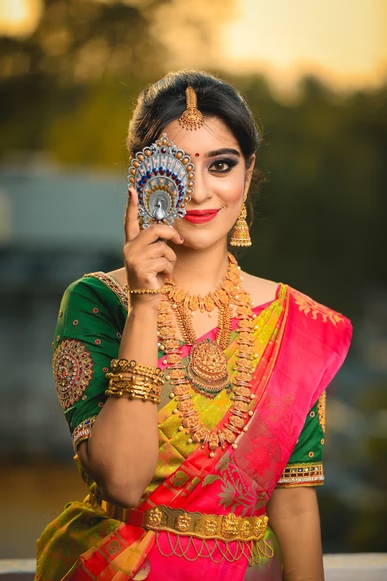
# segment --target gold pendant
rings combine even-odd
[[[217,343],[208,341],[203,341],[193,345],[187,370],[187,374],[195,391],[201,393],[207,397],[213,398],[231,383],[228,371],[228,363],[227,358],[223,351]]]

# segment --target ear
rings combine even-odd
[[[246,166],[246,170],[245,187],[244,194],[247,195],[250,185],[252,177],[255,164],[256,156],[254,153],[249,160],[250,162],[248,166]]]

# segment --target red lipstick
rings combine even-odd
[[[192,223],[197,224],[205,223],[210,221],[215,218],[219,210],[217,209],[211,209],[207,210],[195,210],[187,211],[184,217],[185,220]]]

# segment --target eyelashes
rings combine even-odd
[[[234,167],[240,162],[234,158],[221,158],[212,162],[209,167],[209,172],[217,174],[225,174],[231,171],[233,167]]]

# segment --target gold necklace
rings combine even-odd
[[[191,318],[183,304],[170,303],[173,309],[186,344],[191,346],[190,359],[187,369],[187,374],[193,389],[211,399],[213,398],[224,389],[230,387],[230,380],[228,370],[228,363],[224,350],[229,343],[231,331],[231,309],[229,304],[223,305],[219,310],[219,318],[217,335],[214,341],[207,340],[198,342],[193,327]]]
[[[189,375],[188,366],[184,366],[181,346],[176,334],[176,328],[170,300],[167,289],[162,295],[159,310],[158,320],[160,343],[160,348],[165,351],[166,356],[164,361],[168,369],[166,379],[172,383],[173,390],[169,397],[176,398],[177,406],[173,413],[179,413],[182,420],[179,431],[185,430],[190,435],[189,443],[201,443],[203,449],[208,444],[211,456],[215,456],[215,450],[220,446],[223,450],[227,443],[236,448],[236,438],[247,430],[246,424],[253,412],[249,409],[254,396],[251,392],[251,384],[254,367],[252,361],[254,356],[253,339],[254,316],[251,301],[249,294],[241,289],[239,268],[235,259],[229,254],[229,272],[218,290],[208,294],[216,295],[219,300],[219,290],[224,290],[224,283],[231,280],[235,281],[231,288],[227,283],[226,300],[222,301],[220,306],[227,305],[229,309],[231,300],[236,307],[238,319],[237,336],[237,356],[233,381],[232,405],[227,414],[227,420],[221,430],[210,430],[201,421],[199,411],[195,408],[192,398],[192,381]],[[202,343],[207,346],[206,342]]]
[[[165,292],[171,302],[179,306],[183,306],[193,314],[199,309],[203,314],[206,310],[211,317],[216,306],[219,309],[230,303],[230,297],[234,295],[236,289],[240,284],[240,278],[239,267],[235,258],[228,252],[228,258],[229,264],[226,276],[217,289],[208,293],[203,297],[200,295],[191,295],[190,291],[186,291],[182,289],[177,288],[172,280],[167,279],[165,285]]]
[[[165,288],[166,295],[171,305],[181,331],[183,338],[187,345],[191,346],[190,358],[187,371],[193,390],[211,399],[224,389],[230,387],[230,380],[227,359],[224,352],[229,343],[231,330],[231,310],[230,303],[237,290],[240,281],[238,265],[233,256],[228,254],[228,268],[226,276],[217,289],[204,296],[198,295],[193,295],[188,291],[176,288],[172,281],[167,281]],[[202,313],[206,310],[211,316],[215,307],[218,307],[219,317],[217,336],[214,341],[207,340],[198,342],[196,336],[189,311],[193,314],[199,308]]]

